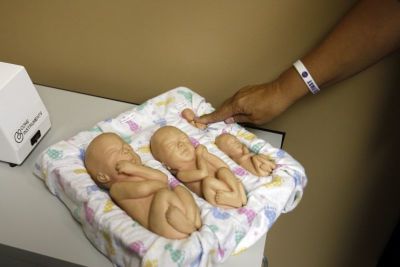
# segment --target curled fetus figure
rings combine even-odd
[[[187,108],[182,111],[181,116],[192,125],[200,129],[204,130],[207,126],[206,124],[199,123],[194,121],[194,119],[196,116],[192,109]]]
[[[262,154],[257,154],[251,153],[247,147],[239,141],[239,139],[234,136],[230,134],[225,133],[220,135],[216,138],[215,143],[219,149],[229,156],[231,159],[251,173],[257,176],[268,176],[273,170],[276,166],[274,162],[267,156]]]
[[[204,145],[199,145],[195,148],[190,141],[189,137],[182,131],[175,127],[171,126],[164,126],[155,132],[150,141],[151,151],[154,157],[161,162],[181,181],[192,191],[199,196],[204,198],[212,205],[224,208],[237,208],[241,207],[247,203],[247,198],[242,184],[234,175],[229,168],[227,164],[213,154],[209,153]]]
[[[201,227],[201,223],[199,210],[190,192],[182,186],[177,186],[171,190],[169,189],[166,175],[160,171],[143,165],[139,156],[135,153],[130,145],[125,142],[117,135],[113,133],[103,133],[96,137],[89,145],[85,154],[85,165],[89,174],[98,185],[103,188],[108,189],[113,200],[130,216],[144,227],[153,232],[161,236],[171,239],[182,239],[187,237],[193,232]]]

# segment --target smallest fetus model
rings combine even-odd
[[[257,176],[268,176],[276,166],[274,162],[267,156],[262,154],[257,154],[251,153],[247,147],[239,141],[240,140],[233,135],[226,133],[220,135],[216,138],[215,143],[219,149],[229,156],[233,160],[244,168],[251,173]]]
[[[192,109],[187,108],[183,110],[181,114],[184,119],[186,120],[195,127],[203,130],[208,126],[205,124],[199,123],[194,121],[194,119],[196,116]]]
[[[85,165],[91,177],[99,186],[110,190],[110,194],[113,200],[130,216],[144,227],[155,233],[170,239],[182,239],[187,237],[193,232],[201,227],[200,215],[199,210],[190,192],[182,186],[178,185],[172,190],[168,189],[167,176],[160,171],[143,165],[139,156],[135,153],[130,145],[125,142],[117,135],[113,133],[103,133],[96,137],[89,145],[85,154]]]

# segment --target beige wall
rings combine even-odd
[[[355,1],[342,0],[236,1],[232,0],[210,1],[102,1],[97,0],[75,1],[0,1],[0,61],[22,64],[26,67],[35,83],[138,103],[180,85],[188,86],[204,96],[216,106],[244,85],[269,81],[316,44]],[[266,250],[271,266],[287,267],[374,266],[399,214],[399,180],[393,168],[399,163],[395,153],[399,145],[394,127],[398,123],[394,114],[399,114],[399,54],[392,56],[357,76],[325,90],[317,96],[308,96],[265,127],[287,132],[284,148],[305,166],[310,181],[303,200],[295,211],[280,218],[269,233]]]

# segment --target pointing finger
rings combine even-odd
[[[233,113],[233,110],[230,99],[229,99],[223,103],[217,110],[209,114],[204,115],[199,118],[195,118],[194,120],[199,123],[206,124],[222,121],[230,117],[232,117]]]

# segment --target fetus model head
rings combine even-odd
[[[141,164],[141,158],[133,151],[132,147],[116,134],[112,133],[102,133],[92,140],[85,152],[85,166],[89,174],[98,185],[104,188],[110,188],[113,183],[120,181],[129,179],[129,177],[124,174],[118,173],[116,167],[118,162],[123,161],[128,161],[134,164]]]
[[[220,135],[215,139],[215,143],[220,150],[221,150],[231,158],[238,158],[244,155],[245,154],[249,153],[245,145],[242,144],[239,140],[239,139],[232,135],[227,133],[225,133]]]
[[[185,163],[195,161],[195,149],[190,140],[188,136],[184,132],[177,128],[172,126],[164,126],[159,129],[155,132],[151,138],[150,143],[151,152],[156,159],[164,164],[168,167],[174,170],[179,170]]]

